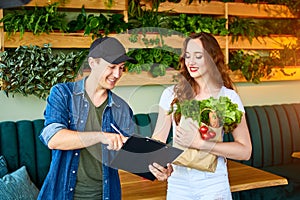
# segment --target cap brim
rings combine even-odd
[[[135,59],[124,54],[124,55],[121,56],[113,61],[112,64],[117,64],[127,61],[131,63],[136,64],[138,63]]]

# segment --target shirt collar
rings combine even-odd
[[[77,95],[83,95],[84,98],[85,82],[85,81],[87,77],[84,77],[84,78],[78,81],[74,82],[75,86],[74,84],[74,94]],[[115,101],[115,97],[116,95],[110,90],[108,90],[108,106],[110,106],[110,108],[113,104],[114,105],[118,107],[120,107],[120,104]]]

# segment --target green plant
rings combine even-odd
[[[129,72],[133,72],[140,73],[143,71],[148,71],[154,77],[160,76],[164,76],[166,72],[166,69],[170,67],[178,70],[179,51],[167,46],[162,46],[164,47],[149,48],[145,49],[135,49],[128,52],[128,55],[135,58],[138,62],[137,64],[127,63],[125,65],[127,71]]]
[[[84,30],[87,22],[88,16],[84,8],[84,6],[82,6],[80,14],[78,14],[76,20],[72,20],[67,24],[68,28],[68,32],[74,32],[82,30]]]
[[[145,31],[152,32],[151,27],[161,28],[165,28],[167,29],[171,28],[172,18],[169,14],[171,13],[167,12],[158,12],[158,7],[153,5],[152,9],[147,10],[140,5],[140,1],[136,0],[131,0],[130,2],[129,0],[128,11],[128,24],[129,24],[128,28],[130,29],[134,29],[144,27],[146,27]],[[154,5],[158,5],[155,2]]]
[[[297,45],[287,44],[289,45],[284,45],[284,48],[280,50],[278,50],[280,59],[282,61],[282,65],[285,66],[300,66],[300,48],[299,44]]]
[[[247,53],[243,50],[236,50],[238,51],[234,51],[230,52],[229,59],[229,68],[233,71],[240,70],[243,75],[247,81],[251,81],[254,83],[260,83],[262,77],[263,78],[270,78],[272,75],[272,68],[281,68],[280,70],[283,74],[287,76],[291,76],[295,74],[294,73],[288,74],[284,72],[284,65],[282,60],[277,56],[260,56],[258,53],[248,52]]]
[[[111,33],[121,33],[127,30],[128,25],[124,20],[124,15],[122,14],[118,14],[116,13],[112,14],[104,13],[106,14],[101,13],[97,16],[93,14],[87,14],[84,8],[82,6],[81,13],[77,16],[76,20],[72,20],[68,23],[69,31],[70,32],[74,32],[84,30],[84,35],[88,35],[92,34],[92,39],[96,38],[104,36],[102,35],[107,35]]]
[[[103,33],[104,35],[108,35],[109,33],[108,28],[106,27],[109,23],[108,24],[108,19],[102,14],[100,12],[99,16],[94,16],[94,14],[89,15],[86,22],[86,26],[84,28],[84,35],[88,35],[92,34],[92,38],[94,39],[95,38],[102,37]]]
[[[252,19],[245,19],[237,17],[236,17],[229,19],[229,33],[232,37],[232,42],[237,41],[240,36],[248,38],[249,42],[252,43],[253,38],[257,38],[259,36],[265,36],[269,34],[270,32],[268,29],[263,26],[261,26]]]
[[[243,3],[248,3],[250,4],[255,3],[259,3],[257,4],[264,2],[262,3],[274,4],[285,5],[289,8],[292,13],[298,16],[299,16],[300,12],[300,1],[298,0],[243,0]],[[222,2],[234,2],[234,0],[222,0]]]
[[[158,6],[157,8],[159,2],[153,2],[152,1],[153,5],[152,9],[147,10],[142,7],[139,0],[130,0],[128,7],[128,27],[129,31],[128,31],[131,35],[129,39],[132,43],[137,42],[138,34],[142,34],[143,36],[142,40],[146,46],[151,45],[164,45],[163,36],[170,36],[175,33],[171,28],[173,17],[167,12],[158,12]],[[146,33],[155,33],[160,35],[154,39],[152,38],[150,39],[146,37]]]
[[[176,16],[173,16],[172,24],[171,28],[186,35],[188,35],[191,33],[196,33],[203,32],[210,33],[216,35],[226,35],[230,32],[226,29],[226,21],[228,21],[224,18],[220,18],[206,17],[199,15],[194,15],[180,14]]]
[[[111,8],[113,6],[114,0],[105,0],[104,3],[108,8]]]
[[[72,81],[75,79],[78,74],[81,64],[88,53],[85,51],[71,52],[65,55],[63,52],[53,53],[50,47],[43,48],[36,46],[21,46],[15,50],[8,50],[1,53],[0,69],[1,73],[0,79],[2,79],[3,84],[1,89],[5,91],[8,97],[8,93],[20,93],[25,96],[29,95],[33,95],[43,99],[45,99],[49,93],[51,87],[56,83]]]
[[[269,34],[285,34],[297,36],[299,27],[300,27],[300,19],[257,19],[256,18],[255,23],[257,23],[257,26],[262,27],[267,30]]]
[[[15,34],[16,32],[20,32],[20,37],[22,38],[25,31],[33,32],[33,34],[49,33],[55,30],[59,30],[63,32],[67,31],[67,23],[65,18],[66,14],[57,11],[59,4],[57,2],[44,7],[37,7],[37,6],[33,9],[26,9],[25,7],[21,7],[21,10],[14,10],[5,14],[3,18],[0,21],[0,23],[3,22],[5,31],[6,31],[9,37],[11,34]]]

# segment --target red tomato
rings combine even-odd
[[[203,125],[199,128],[199,132],[202,134],[204,134],[208,132],[208,127],[204,125]]]
[[[213,138],[217,135],[216,134],[214,131],[209,130],[208,133],[212,139]]]
[[[204,140],[209,140],[211,137],[209,133],[203,133],[202,135],[201,133],[201,138]]]

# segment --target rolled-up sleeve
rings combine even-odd
[[[59,123],[54,123],[50,124],[48,126],[44,127],[39,137],[42,142],[46,145],[48,145],[49,140],[51,139],[53,135],[57,133],[59,131],[63,129],[64,129],[68,128],[64,125]]]
[[[56,85],[51,89],[49,97],[47,99],[47,103],[44,115],[45,120],[44,127],[39,137],[42,142],[46,145],[48,145],[49,140],[51,139],[53,135],[57,133],[59,130],[69,128],[67,127],[69,118],[68,117],[68,108],[66,98],[67,91],[66,93],[61,85]]]

